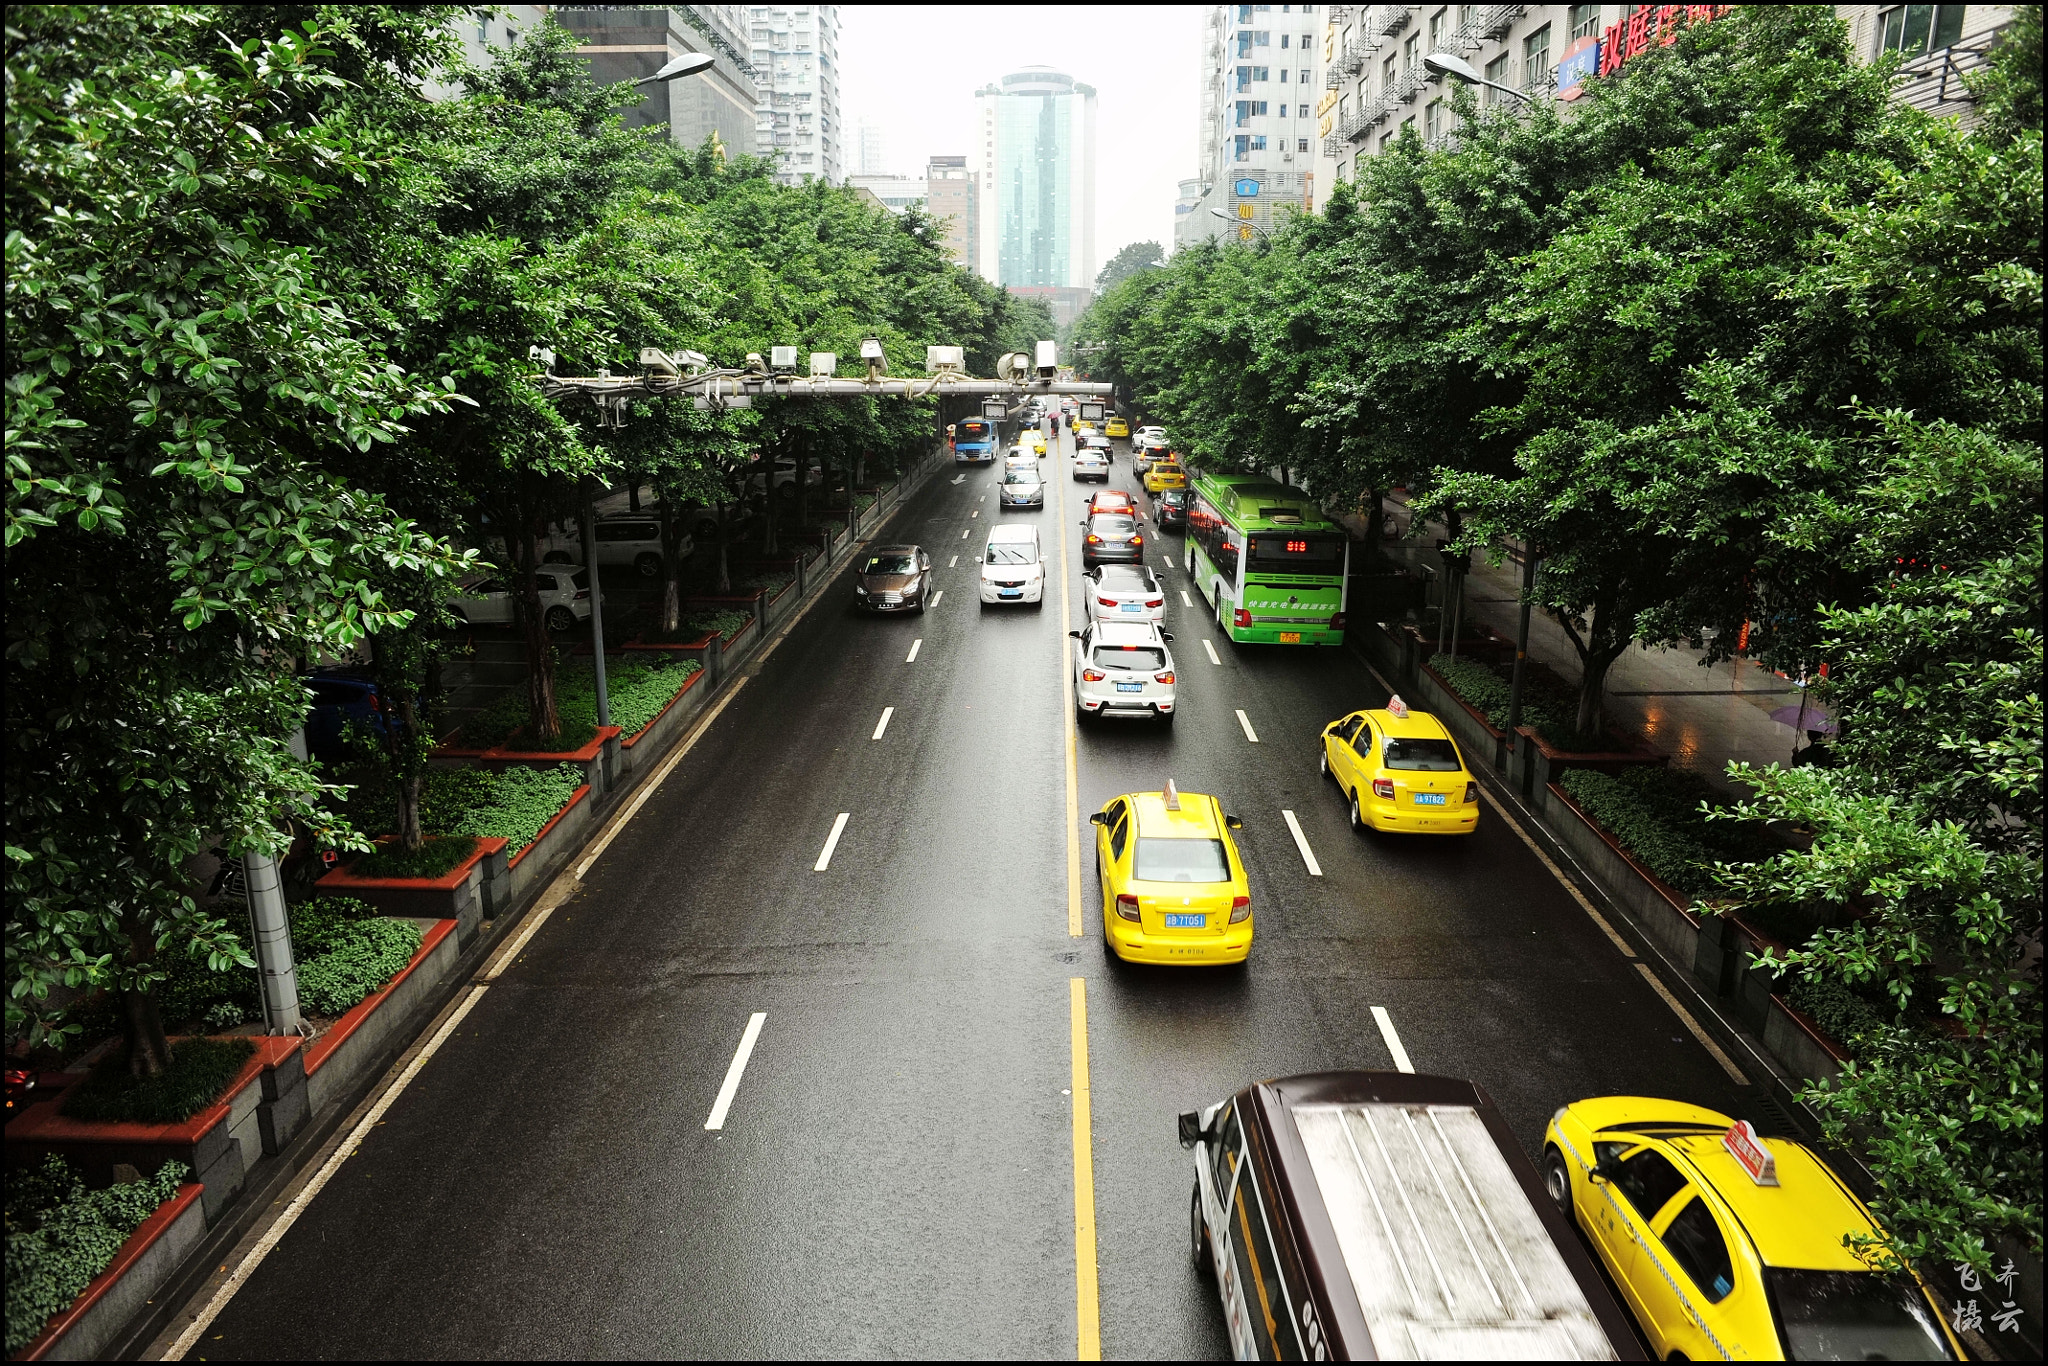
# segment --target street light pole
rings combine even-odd
[[[1525,539],[1523,544],[1524,566],[1516,656],[1512,674],[1510,699],[1506,728],[1506,743],[1511,749],[1517,747],[1519,740],[1518,730],[1523,695],[1530,630],[1533,593],[1539,558],[1534,543]],[[1531,767],[1524,762],[1524,772],[1531,771]]]
[[[1523,104],[1534,104],[1532,98],[1523,92],[1487,79],[1463,59],[1449,53],[1435,52],[1423,56],[1422,64],[1427,71],[1437,75],[1449,75],[1470,83],[1498,91]]]
[[[591,592],[591,633],[593,652],[597,724],[600,729],[611,725],[608,701],[604,637],[602,621],[602,598],[595,532],[594,500],[586,481],[579,516],[581,527],[585,566]]]

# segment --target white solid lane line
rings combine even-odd
[[[956,554],[950,558],[948,568],[958,567],[957,564],[959,556]]]
[[[722,1129],[730,1107],[766,1018],[764,1012],[753,1012],[750,1017],[742,1038],[704,1126],[707,1131],[718,1131]]]
[[[1183,600],[1184,606],[1192,610],[1193,604],[1186,589],[1180,589],[1179,594]]]
[[[876,727],[870,739],[878,741],[883,738],[893,713],[893,706],[883,709]]]
[[[1219,666],[1221,662],[1212,642],[1205,638],[1201,641],[1212,665]]]
[[[921,638],[916,638],[906,658],[906,663],[910,663],[915,661],[922,644]]]
[[[1252,743],[1258,743],[1258,738],[1245,712],[1241,709],[1237,709],[1235,713],[1247,740]]]
[[[1412,1074],[1415,1070],[1404,1048],[1386,1009],[1380,1006],[1372,1006],[1371,1012],[1398,1071]]]
[[[850,813],[843,812],[838,814],[831,831],[814,866],[814,871],[826,871],[833,854],[849,819]]]
[[[1295,814],[1292,810],[1282,810],[1283,817],[1292,834],[1310,875],[1321,878],[1322,872]]]
[[[934,591],[931,601],[930,606],[936,607],[942,598],[944,589]]]

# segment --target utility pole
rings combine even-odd
[[[267,1034],[276,1035],[302,1034],[303,1024],[297,993],[295,965],[287,910],[276,860],[265,851],[244,855],[244,878]],[[293,754],[303,761],[308,757],[303,727],[295,732],[290,741]]]
[[[1519,726],[1530,631],[1533,594],[1539,557],[1532,542],[1525,540],[1523,545],[1524,565],[1516,656],[1512,676],[1505,742],[1510,751],[1515,748],[1519,738],[1517,730]]]
[[[594,500],[586,481],[582,488],[583,495],[579,518],[581,525],[585,564],[591,595],[591,631],[593,654],[597,725],[601,728],[611,725],[608,702],[604,638],[602,620],[602,601],[595,532]]]

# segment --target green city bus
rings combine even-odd
[[[1343,640],[1349,537],[1304,491],[1254,475],[1206,474],[1195,480],[1188,509],[1185,566],[1231,640],[1251,643],[1340,645]]]

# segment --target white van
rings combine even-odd
[[[1042,607],[1044,599],[1045,569],[1037,528],[1031,525],[1013,523],[991,527],[983,556],[980,579],[980,600],[983,606],[1007,602],[1027,603]]]

